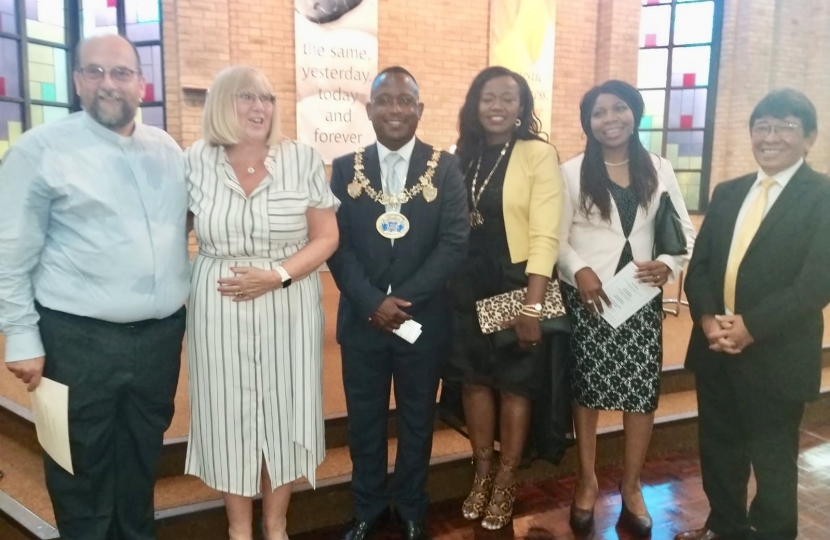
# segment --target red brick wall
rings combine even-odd
[[[819,109],[820,137],[809,159],[818,170],[830,171],[830,31],[830,3],[825,0],[726,0],[714,146],[712,184],[754,169],[746,124],[753,105],[770,89],[787,84],[806,91]],[[218,71],[230,64],[247,63],[264,69],[277,90],[283,130],[288,136],[295,136],[293,0],[272,0],[263,3],[234,0],[167,0],[163,2],[165,59],[169,130],[185,147],[199,137],[201,105],[181,90],[186,87],[207,88]],[[429,142],[445,147],[455,143],[458,111],[472,77],[488,63],[489,0],[450,2],[446,0],[383,0],[379,2],[379,65],[403,64],[418,77],[426,110],[418,135]],[[586,90],[598,82],[614,77],[636,83],[640,0],[558,0],[557,5],[556,42],[551,140],[557,147],[563,160],[576,154],[585,146],[578,116],[578,102]]]

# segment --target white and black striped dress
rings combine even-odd
[[[219,491],[250,497],[260,492],[263,457],[273,488],[304,476],[315,486],[315,470],[325,456],[322,402],[322,350],[323,318],[321,281],[317,272],[285,289],[270,292],[251,301],[235,302],[217,292],[218,278],[232,276],[231,267],[249,265],[271,270],[308,244],[307,208],[332,208],[337,202],[327,183],[323,161],[314,149],[288,140],[271,149],[265,164],[269,174],[247,198],[232,171],[224,149],[198,141],[186,151],[186,168],[190,203],[199,250],[193,265],[187,327],[187,349],[191,419],[186,471]]]

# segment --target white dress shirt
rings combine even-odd
[[[30,359],[44,355],[34,301],[55,310],[115,323],[124,323],[168,317],[183,306],[188,294],[190,265],[188,256],[186,222],[187,200],[182,153],[175,141],[160,129],[137,123],[133,134],[126,138],[100,125],[83,111],[26,132],[6,155],[0,170],[0,331],[6,334],[6,362]]]
[[[603,283],[609,281],[615,274],[626,240],[616,205],[612,197],[610,223],[601,219],[599,209],[593,208],[587,217],[581,212],[579,200],[581,169],[584,153],[562,164],[565,193],[561,223],[558,267],[561,279],[571,285],[576,287],[575,274],[581,269],[590,267]],[[670,270],[670,281],[677,277],[690,258],[696,233],[691,221],[675,174],[669,162],[661,157],[651,154],[658,176],[658,187],[653,200],[647,210],[639,209],[628,239],[631,245],[634,260],[640,262],[653,260],[654,220],[662,192],[668,192],[681,221],[687,240],[687,254],[678,256],[660,255],[656,259],[666,264]]]
[[[381,179],[384,192],[388,195],[397,195],[397,193],[390,193],[386,179],[390,177],[391,171],[387,170],[388,166],[386,162],[386,157],[391,153],[397,153],[402,159],[398,161],[395,167],[395,173],[400,180],[402,188],[405,186],[409,165],[414,148],[416,138],[414,137],[395,152],[389,149],[377,141],[378,156],[380,163]]]
[[[775,182],[769,189],[767,197],[767,203],[763,214],[765,217],[793,176],[804,163],[803,157],[794,165],[770,177],[763,170],[759,170],[756,180],[745,198],[737,217],[730,248],[730,253],[743,223],[750,208],[761,192],[761,181],[766,178],[772,178]]]

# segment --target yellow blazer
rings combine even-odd
[[[503,210],[507,240],[511,261],[515,263],[527,261],[526,273],[551,277],[558,256],[560,219],[562,211],[564,189],[557,152],[552,145],[536,140],[516,140],[506,171],[503,193]]]

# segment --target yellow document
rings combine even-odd
[[[68,387],[62,384],[43,377],[36,390],[30,393],[33,411],[35,416],[36,429],[38,440],[46,453],[59,465],[70,473],[74,475],[69,441],[68,416]]]

